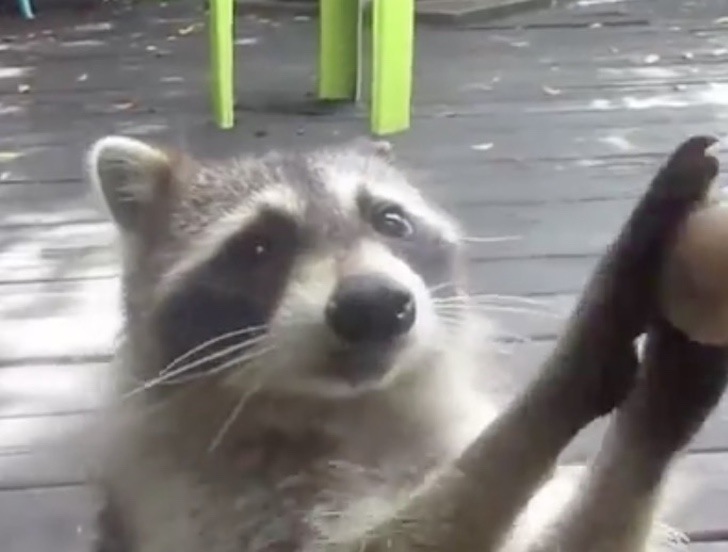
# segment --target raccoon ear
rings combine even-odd
[[[101,195],[115,223],[124,230],[133,231],[138,225],[142,214],[157,198],[170,181],[172,164],[168,155],[164,152],[136,139],[111,135],[103,138],[94,143],[90,149],[87,156],[89,178],[96,189]]]

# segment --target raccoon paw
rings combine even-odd
[[[671,454],[682,448],[695,434],[718,403],[728,384],[728,347],[706,345],[695,342],[667,321],[661,320],[652,325],[647,334],[643,363],[643,373],[628,401],[632,409],[633,423],[641,432],[640,442],[650,450]]]
[[[664,302],[660,292],[666,271],[666,260],[673,254],[680,230],[693,211],[706,200],[710,186],[718,171],[718,161],[707,153],[708,148],[717,141],[707,137],[692,137],[678,146],[660,170],[637,205],[618,236],[602,259],[585,291],[572,319],[571,330],[577,337],[572,342],[583,356],[573,365],[588,364],[592,368],[568,375],[572,390],[580,387],[588,416],[602,416],[621,403],[632,388],[639,367],[633,341],[646,331],[649,325],[663,316]]]
[[[691,212],[705,203],[712,183],[718,173],[718,160],[708,153],[708,148],[718,141],[714,138],[698,136],[688,139],[676,148],[654,178],[602,262],[592,292],[602,300],[602,320],[621,335],[632,340],[644,332],[649,321],[655,319],[660,314],[659,288],[665,264],[673,249],[681,227]]]

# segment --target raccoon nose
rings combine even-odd
[[[340,337],[351,342],[359,342],[386,341],[402,335],[411,329],[415,320],[415,301],[411,292],[396,282],[379,275],[357,275],[343,279],[335,290],[326,308],[326,320],[333,331]]]

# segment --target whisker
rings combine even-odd
[[[525,344],[530,343],[534,340],[530,337],[526,336],[514,332],[510,332],[501,328],[499,328],[489,332],[483,337],[494,343],[519,344]],[[447,316],[440,315],[440,319],[445,327],[449,329],[456,330],[461,329],[464,323],[463,319]]]
[[[166,385],[172,385],[186,383],[199,379],[211,377],[219,374],[231,368],[241,364],[261,357],[274,349],[274,346],[269,346],[264,348],[255,350],[239,356],[227,361],[219,366],[212,369],[212,370],[190,375],[182,375],[181,378],[172,382],[166,381],[162,383]]]
[[[247,402],[261,387],[262,383],[260,382],[253,386],[243,395],[221,427],[211,442],[208,448],[208,453],[212,452],[217,448],[232,425],[237,419],[241,413]]]
[[[470,305],[469,308],[477,310],[480,312],[488,313],[495,312],[508,312],[513,313],[535,315],[558,319],[562,318],[558,313],[546,312],[533,309],[506,306],[502,305],[477,304],[475,305]],[[461,309],[463,309],[463,305],[452,305],[444,304],[442,305],[437,305],[435,309],[439,312],[444,309],[444,311],[457,312]]]
[[[268,325],[259,325],[257,326],[249,326],[228,332],[215,337],[202,343],[187,351],[170,362],[159,374],[163,374],[175,368],[176,365],[203,349],[229,338],[241,336],[250,333],[266,329]]]
[[[255,345],[268,338],[268,335],[258,336],[258,337],[235,344],[210,354],[206,356],[176,368],[175,370],[160,374],[161,377],[172,377],[192,370],[208,362],[249,347],[253,347]]]
[[[200,364],[191,363],[191,364],[160,375],[145,382],[141,385],[123,395],[121,399],[127,399],[144,391],[146,391],[156,386],[161,385],[188,371],[193,369]],[[218,352],[215,356],[220,356],[234,352],[237,350],[244,349],[252,346],[260,341],[253,342],[245,342],[228,348],[222,352]],[[213,355],[202,360],[206,362],[210,360]]]
[[[464,294],[441,298],[437,298],[433,299],[433,302],[440,303],[461,301],[474,300],[510,301],[519,303],[546,307],[550,305],[547,301],[523,296],[498,294],[474,294],[470,295]]]
[[[461,237],[461,240],[470,243],[495,243],[507,241],[515,241],[523,239],[523,236],[514,235],[506,236],[495,236],[489,237],[467,236]]]
[[[494,302],[471,302],[467,303],[443,303],[434,305],[435,310],[441,309],[459,312],[485,312],[502,310],[503,311],[510,310],[513,312],[520,312],[557,318],[561,318],[562,314],[554,310],[547,309],[542,307],[535,307],[516,305],[512,305]]]
[[[450,286],[456,286],[455,282],[449,281],[445,282],[440,283],[428,288],[429,293],[434,293],[442,289],[446,288]]]

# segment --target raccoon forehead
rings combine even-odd
[[[296,155],[271,152],[261,157],[239,157],[226,162],[200,166],[196,175],[189,182],[176,219],[180,230],[193,233],[232,215],[234,219],[241,212],[252,213],[265,206],[275,207],[295,219],[302,221],[316,212],[336,213],[345,217],[357,216],[360,199],[365,196],[374,200],[396,203],[439,233],[446,241],[459,242],[460,232],[458,225],[438,207],[430,203],[410,181],[404,172],[389,161],[380,157],[362,154],[356,150],[343,148],[335,150],[320,150],[313,153]],[[319,207],[311,210],[311,205]]]
[[[294,219],[299,219],[305,210],[306,196],[283,165],[281,155],[270,154],[263,158],[234,158],[223,163],[200,164],[195,174],[186,181],[176,211],[172,216],[172,223],[175,229],[184,234],[194,234],[202,232],[209,226],[216,226],[221,220],[236,221],[241,224],[250,219],[263,208],[272,208],[282,212]]]
[[[375,201],[391,202],[401,206],[431,227],[438,230],[445,240],[453,242],[459,241],[461,232],[457,223],[439,207],[433,204],[412,184],[408,175],[389,161],[380,157],[363,155],[354,150],[341,150],[334,152],[321,152],[309,161],[316,168],[320,179],[327,192],[334,196],[345,210],[356,210],[358,201],[364,194]]]

